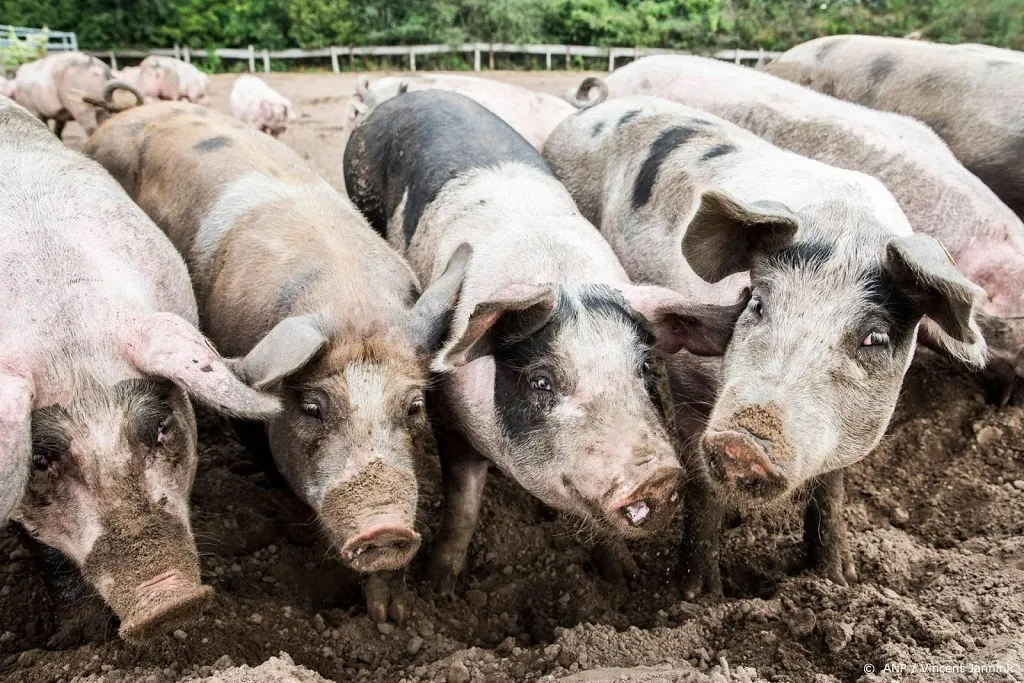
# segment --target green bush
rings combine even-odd
[[[388,44],[451,43],[467,41],[518,43],[534,42],[681,48],[701,52],[734,47],[783,49],[817,36],[839,33],[902,35],[918,29],[927,39],[949,42],[980,42],[1024,49],[1024,1],[1020,0],[0,0],[0,15],[6,23],[76,31],[83,48],[154,47],[174,45],[277,48]]]
[[[33,36],[27,36],[23,39],[18,39],[12,30],[6,38],[12,43],[7,47],[0,50],[0,76],[4,72],[14,72],[22,64],[40,59],[46,55],[46,48],[48,41],[48,30],[45,26],[40,33]]]

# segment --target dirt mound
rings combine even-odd
[[[307,509],[263,476],[217,418],[203,414],[200,426],[201,465],[192,502],[204,581],[216,589],[216,598],[200,622],[143,646],[118,641],[111,617],[95,597],[86,596],[55,614],[32,555],[13,528],[0,533],[0,681],[32,683],[87,681],[171,683],[184,680],[263,681],[334,681],[494,683],[564,679],[577,682],[788,681],[819,683],[892,681],[1024,681],[1024,409],[986,405],[982,380],[923,350],[912,367],[890,432],[876,452],[849,472],[846,515],[861,582],[846,589],[801,570],[800,514],[746,520],[726,532],[722,555],[726,600],[693,604],[683,601],[675,575],[679,522],[658,540],[634,546],[641,578],[621,585],[603,580],[587,549],[555,515],[501,475],[491,475],[481,520],[456,597],[436,598],[420,580],[424,552],[412,564],[409,586],[416,596],[405,625],[375,624],[366,616],[357,579],[330,558]],[[306,115],[283,136],[338,186],[341,154],[332,144],[352,78],[317,75],[279,75],[269,81]],[[436,463],[428,463],[420,518],[426,551],[438,519],[439,490]],[[558,94],[580,76],[516,74],[519,83],[538,77],[541,88]],[[225,111],[229,78],[215,78],[214,105]]]

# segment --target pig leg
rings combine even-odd
[[[411,596],[406,587],[406,569],[373,573],[363,580],[363,590],[369,616],[375,623],[383,623],[389,617],[400,626],[404,624],[411,600]]]
[[[825,572],[826,576],[838,585],[846,586],[857,581],[857,572],[849,547],[843,514],[844,486],[844,474],[841,469],[821,476],[816,481],[805,511],[804,540],[808,555],[808,562],[810,566]]]
[[[440,594],[453,593],[458,576],[464,568],[468,548],[478,520],[486,481],[489,462],[460,436],[441,428],[438,432],[438,448],[442,469],[444,500],[444,512],[441,526],[428,563],[428,577]]]
[[[721,503],[717,501],[709,484],[697,475],[686,489],[684,495],[684,529],[680,551],[683,576],[682,587],[684,598],[689,601],[694,601],[704,595],[714,598],[722,596],[722,586],[719,563],[721,527],[725,511]]]
[[[596,543],[591,552],[592,558],[604,579],[613,583],[622,584],[628,579],[634,579],[639,576],[640,571],[625,541],[621,539],[602,539]]]
[[[54,133],[59,140],[62,140],[62,136],[63,132],[66,122],[60,119],[56,119],[54,127]]]

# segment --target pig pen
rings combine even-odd
[[[204,579],[217,593],[201,621],[142,645],[122,642],[99,599],[83,593],[58,610],[51,605],[36,557],[12,525],[0,534],[0,681],[33,683],[83,681],[168,683],[189,680],[229,683],[342,681],[496,683],[561,679],[580,682],[786,681],[822,683],[864,681],[1024,681],[1024,408],[989,406],[983,381],[927,351],[919,351],[883,445],[848,473],[846,514],[861,581],[848,589],[799,570],[801,519],[796,509],[764,519],[747,519],[726,531],[723,552],[724,602],[683,602],[674,574],[680,522],[656,541],[633,546],[641,571],[638,580],[616,585],[602,578],[575,529],[499,474],[493,474],[465,573],[454,598],[436,598],[422,581],[423,552],[411,566],[409,588],[417,594],[406,625],[375,624],[366,616],[357,579],[332,560],[308,510],[263,474],[216,416],[200,411],[200,464],[193,497],[193,519]],[[299,118],[281,138],[308,159],[332,185],[343,190],[339,144],[345,102],[356,82],[350,76],[270,74],[268,83],[295,103]],[[424,461],[420,524],[426,548],[439,521],[439,468]],[[557,94],[582,78],[581,73],[496,73],[494,77]],[[211,105],[227,113],[232,76],[214,77]],[[65,141],[76,148],[83,144],[81,129],[69,125]]]

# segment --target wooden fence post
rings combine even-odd
[[[492,72],[495,68],[494,57],[494,47],[492,42],[489,47],[489,68]]]
[[[248,63],[249,73],[255,73],[256,69],[255,62],[255,50],[254,46],[250,44],[248,47],[249,51]]]
[[[264,73],[270,73],[271,69],[270,62],[269,50],[265,49],[262,52],[262,57],[264,69]]]
[[[180,48],[178,44],[174,44],[174,56],[177,60],[181,58],[181,53]]]
[[[565,67],[568,71],[570,67],[570,59],[571,47],[566,44],[565,63]]]
[[[182,59],[187,63],[191,63],[191,55],[188,46],[185,46],[182,51],[183,54]]]
[[[478,72],[481,71],[481,52],[478,45],[474,50],[474,70]]]
[[[415,72],[416,70],[416,58],[414,48],[410,47],[409,52],[409,61],[410,71]]]
[[[340,72],[340,68],[338,58],[337,48],[334,46],[330,46],[330,54],[332,69],[332,71],[336,74]]]
[[[349,62],[349,66],[351,71],[355,71],[354,50],[353,46],[350,45],[348,49]]]
[[[552,55],[550,49],[546,53],[546,69],[550,71],[552,68]]]
[[[741,63],[738,49],[734,49],[734,63],[738,65],[739,64]]]
[[[112,70],[117,71],[117,63],[116,56],[113,51],[109,51],[109,57]]]
[[[608,71],[610,72],[614,71],[615,59],[615,53],[614,48],[609,48],[608,59]]]

